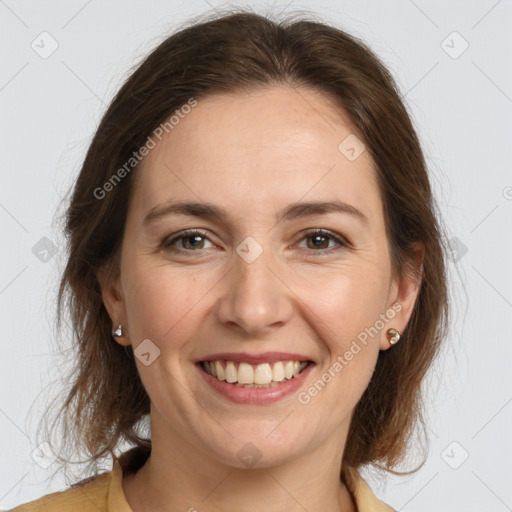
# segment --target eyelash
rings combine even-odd
[[[301,241],[306,238],[317,236],[327,237],[336,242],[340,246],[334,248],[318,250],[311,249],[315,254],[324,255],[334,251],[349,247],[349,243],[340,237],[327,230],[321,229],[314,229],[303,234]],[[164,239],[162,243],[162,249],[169,249],[177,241],[194,235],[198,235],[204,238],[208,238],[206,235],[206,231],[203,232],[195,229],[189,229],[191,230],[186,230],[171,238]],[[202,249],[197,250],[175,249],[175,252],[184,253],[191,253],[198,252]]]

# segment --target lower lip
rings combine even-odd
[[[284,381],[275,386],[264,388],[250,388],[240,387],[220,380],[207,373],[202,367],[201,363],[197,363],[196,366],[206,382],[216,391],[233,402],[245,404],[266,404],[274,402],[297,391],[304,382],[307,376],[315,365],[311,363],[297,376],[289,380]]]

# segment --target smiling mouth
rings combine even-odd
[[[218,360],[216,361],[202,361],[198,364],[206,373],[220,381],[224,381],[237,387],[254,388],[265,388],[277,386],[281,383],[288,381],[298,376],[305,368],[314,363],[310,361],[284,360],[271,363],[263,363],[256,365],[243,362]]]

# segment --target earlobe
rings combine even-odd
[[[393,293],[390,299],[390,304],[388,311],[394,310],[393,316],[389,319],[389,323],[384,329],[386,336],[381,338],[380,350],[385,350],[397,343],[405,330],[408,324],[418,297],[422,281],[423,261],[425,248],[422,242],[415,243],[414,255],[404,276],[394,282],[392,287]]]
[[[112,322],[112,327],[111,334],[114,340],[118,343],[125,346],[129,345],[130,341],[127,335],[126,326],[126,318],[123,299],[119,289],[119,285],[118,281],[111,278],[103,267],[96,274],[97,279],[100,286],[103,303],[109,315]]]
[[[126,346],[130,345],[130,340],[128,336],[123,329],[122,325],[120,323],[115,330],[111,333],[112,337],[115,341],[121,345]]]
[[[389,343],[392,345],[396,344],[400,339],[401,335],[399,331],[393,328],[389,328],[386,333],[388,337]]]

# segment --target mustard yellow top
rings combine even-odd
[[[14,508],[11,512],[108,512],[133,512],[126,500],[122,486],[123,468],[133,472],[142,466],[147,457],[141,456],[139,448],[135,447],[118,457],[114,457],[113,469],[109,472],[105,472],[77,483],[63,491],[51,493],[33,501]],[[356,470],[351,469],[345,474],[346,484],[353,497],[357,507],[357,512],[396,512],[393,508],[379,500],[368,485]]]

